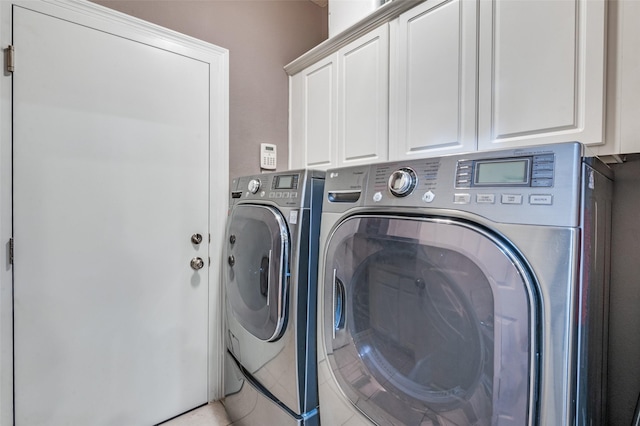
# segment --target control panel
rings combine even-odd
[[[484,159],[475,160],[465,159],[457,161],[455,181],[455,188],[462,189],[476,187],[553,187],[554,177],[555,154],[542,154],[541,155],[527,156],[510,158]]]
[[[483,216],[499,222],[536,224],[571,225],[578,221],[583,146],[576,142],[542,146],[419,159],[400,162],[381,163],[368,166],[328,170],[326,183],[327,197],[324,210],[337,212],[356,207],[379,208],[400,207],[407,208],[420,207],[463,211]]]
[[[271,201],[284,206],[296,206],[300,204],[301,192],[301,172],[287,172],[283,173],[272,173],[239,178],[236,189],[231,191],[231,199],[264,200]]]

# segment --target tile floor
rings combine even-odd
[[[223,406],[220,402],[214,402],[193,410],[178,417],[161,424],[161,426],[225,426],[232,425]]]

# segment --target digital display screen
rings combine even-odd
[[[294,175],[288,175],[284,176],[277,176],[275,182],[274,189],[294,189]]]
[[[487,185],[524,184],[529,183],[529,159],[521,159],[519,160],[491,161],[487,162],[477,162],[476,164],[474,184],[483,185]]]
[[[274,149],[274,148],[270,146],[266,146],[265,149],[267,151],[273,151]]]

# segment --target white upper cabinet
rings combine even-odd
[[[362,38],[348,45],[338,52],[339,75],[338,84],[338,131],[337,138],[338,158],[337,165],[344,166],[383,161],[388,160],[388,68],[389,42],[388,25],[383,25]]]
[[[290,168],[308,168],[325,169],[335,166],[337,161],[336,138],[337,96],[337,53],[323,59],[290,78]]]
[[[290,111],[290,168],[306,167],[320,169],[382,161],[388,159],[388,25],[382,25],[364,36],[348,44],[336,52],[295,74],[290,81],[291,104]]]
[[[480,2],[479,57],[478,146],[480,150],[575,140],[588,144],[604,144],[605,104],[605,0],[562,0],[550,1],[528,0],[487,0]]]
[[[604,146],[595,147],[595,153],[602,155],[640,153],[640,86],[640,17],[640,1],[634,0],[608,0],[608,22],[609,26],[608,37],[607,98],[607,126],[606,130],[607,142]]]
[[[615,62],[615,72],[611,73],[612,78],[616,78],[618,91],[612,90],[612,94],[618,94],[617,99],[619,103],[618,112],[618,133],[614,137],[616,142],[619,142],[619,147],[616,153],[640,153],[640,25],[640,2],[628,0],[618,2],[618,9],[612,19],[618,19],[619,25],[617,56],[611,59]]]
[[[291,167],[313,167],[320,168],[443,155],[453,153],[572,141],[578,141],[592,146],[600,153],[619,152],[626,143],[620,139],[634,130],[632,116],[638,96],[622,93],[625,86],[631,90],[638,86],[633,60],[620,55],[637,58],[638,30],[617,8],[614,18],[630,27],[625,33],[619,32],[609,46],[620,38],[632,40],[617,47],[616,63],[628,71],[613,70],[608,85],[617,84],[615,96],[609,94],[609,110],[605,99],[606,33],[607,6],[625,8],[639,16],[633,1],[577,0],[427,0],[419,2],[388,2],[374,13],[371,22],[360,21],[351,34],[346,30],[286,67],[291,76]],[[617,142],[605,134],[605,122],[617,124],[607,134],[617,131]]]
[[[429,0],[404,13],[392,25],[391,39],[390,104],[390,158],[395,160],[423,156],[434,156],[448,153],[474,150],[476,134],[476,86],[477,77],[476,54],[477,2],[465,0]]]

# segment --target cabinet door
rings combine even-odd
[[[618,57],[611,60],[617,60],[619,65],[618,75],[620,88],[619,97],[620,107],[619,105],[620,145],[619,153],[633,153],[640,152],[640,111],[640,100],[638,96],[640,92],[640,29],[637,24],[640,20],[640,2],[630,1],[618,2],[618,14],[620,33],[619,37]]]
[[[476,51],[478,2],[464,0],[429,0],[399,16],[391,33],[390,124],[390,159],[401,159],[473,150],[475,149],[476,124]]]
[[[480,11],[479,74],[479,149],[487,149],[575,140],[590,144],[603,144],[604,113],[605,23],[605,0],[548,1],[528,0],[513,1],[492,0],[481,2]]]
[[[640,90],[640,28],[637,24],[640,20],[640,1],[613,1],[608,4],[608,24],[610,29],[608,33],[608,56],[607,83],[607,108],[606,145],[595,147],[592,151],[601,156],[607,155],[627,154],[640,152],[640,99],[638,95]]]
[[[339,72],[338,87],[338,132],[337,136],[338,164],[342,166],[384,161],[388,159],[388,25],[383,25],[339,50],[338,55]]]
[[[324,169],[337,166],[336,135],[337,97],[337,53],[319,61],[291,78],[290,83],[291,103],[290,118],[290,168],[307,168]]]

